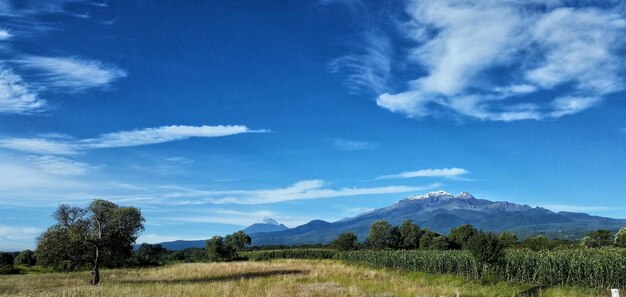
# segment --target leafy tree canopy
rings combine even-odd
[[[144,229],[143,224],[144,220],[139,209],[132,207],[121,207],[109,201],[103,200],[94,200],[87,208],[73,207],[64,204],[59,206],[54,216],[58,223],[52,226],[39,237],[37,245],[37,259],[42,265],[54,267],[58,269],[71,270],[91,264],[93,277],[91,283],[96,286],[99,281],[99,267],[102,265],[110,267],[123,265],[132,254],[133,245],[140,233]]]

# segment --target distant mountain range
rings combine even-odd
[[[405,220],[411,220],[420,226],[428,228],[442,234],[448,234],[450,229],[465,224],[470,224],[482,230],[495,232],[510,231],[522,239],[535,234],[543,234],[552,238],[579,239],[591,230],[606,229],[615,232],[626,225],[626,219],[615,219],[570,212],[555,212],[539,207],[534,207],[506,202],[497,202],[476,198],[466,191],[456,196],[440,191],[417,196],[410,196],[392,205],[335,222],[315,220],[300,226],[290,229],[269,218],[260,223],[254,224],[243,230],[252,237],[252,245],[291,245],[328,243],[335,239],[340,233],[350,231],[355,232],[360,240],[364,240],[372,223],[377,220],[384,220],[394,225],[398,225]],[[169,249],[179,249],[183,246],[188,247],[204,247],[204,241],[179,241],[162,244]]]

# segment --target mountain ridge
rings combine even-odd
[[[252,237],[252,245],[282,245],[323,244],[331,242],[341,233],[350,231],[356,233],[360,241],[366,238],[370,224],[377,220],[384,220],[394,225],[398,225],[403,221],[409,219],[417,224],[442,234],[448,234],[450,229],[465,224],[470,224],[485,231],[498,232],[509,231],[514,233],[521,239],[537,234],[542,234],[549,237],[576,240],[581,238],[590,231],[600,229],[607,229],[613,232],[626,225],[626,219],[616,219],[573,212],[554,212],[545,208],[513,203],[505,201],[493,201],[477,198],[467,192],[462,192],[455,196],[444,191],[438,191],[419,195],[411,195],[390,205],[333,222],[314,220],[295,228],[265,232],[246,232],[254,229],[249,229],[257,224],[276,226],[277,222],[273,220],[254,224],[242,230]],[[204,247],[204,241],[187,241],[190,247]],[[183,244],[179,241],[174,245],[178,248]],[[171,243],[163,243],[166,248]]]

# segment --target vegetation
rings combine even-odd
[[[133,266],[152,266],[161,265],[165,263],[165,258],[168,254],[168,251],[162,246],[158,244],[154,244],[142,243],[139,247],[133,254],[131,262]]]
[[[461,248],[465,248],[470,239],[471,238],[478,233],[478,230],[471,225],[467,224],[454,228],[452,228],[449,234],[449,239],[452,244],[456,247]]]
[[[19,253],[17,257],[15,259],[15,264],[29,266],[33,266],[36,264],[36,260],[35,253],[32,251],[27,249]]]
[[[100,266],[122,266],[132,255],[132,246],[143,228],[144,220],[138,208],[130,207],[120,207],[113,203],[105,200],[94,200],[87,208],[73,207],[66,205],[60,205],[54,215],[58,223],[54,225],[42,234],[37,243],[37,259],[42,265],[67,270],[81,268],[88,264],[92,266],[92,275],[91,284],[96,285],[100,282],[99,270]]]
[[[232,297],[249,296],[253,297],[330,296],[354,297],[369,296],[396,296],[403,297],[426,296],[517,296],[524,293],[541,292],[539,296],[554,297],[558,296],[579,297],[608,296],[607,292],[603,290],[563,287],[537,288],[533,285],[502,282],[485,284],[450,275],[439,275],[416,272],[397,271],[361,265],[350,265],[335,261],[315,260],[282,260],[271,262],[190,263],[170,265],[156,268],[134,269],[102,269],[103,280],[99,286],[89,286],[84,284],[84,278],[88,276],[88,272],[54,273],[7,276],[0,276],[0,296],[33,296],[37,297],[60,296],[187,296]]]
[[[343,251],[355,250],[359,248],[357,235],[353,232],[346,232],[341,234],[332,242],[330,246],[335,249]]]
[[[415,249],[419,248],[420,240],[423,232],[420,227],[415,224],[409,220],[405,220],[398,228],[399,233],[400,237],[400,243],[399,248],[404,249]]]
[[[0,275],[3,274],[9,274],[13,273],[14,269],[14,260],[12,255],[8,253],[6,253],[0,252]]]
[[[615,243],[614,243],[616,247],[626,248],[626,227],[622,228],[621,228],[615,237]]]
[[[595,248],[600,247],[609,246],[613,245],[614,241],[613,236],[610,231],[606,230],[596,230],[598,231],[593,231],[588,234],[582,240],[581,244],[587,248]]]
[[[209,261],[229,261],[234,260],[238,258],[238,254],[243,248],[251,243],[251,238],[242,231],[239,231],[234,233],[223,238],[220,236],[215,236],[211,239],[206,242],[206,247],[207,257]]]
[[[367,245],[373,249],[380,250],[393,247],[394,246],[393,229],[392,225],[385,221],[376,221],[371,225],[369,233],[367,239]]]
[[[591,288],[626,288],[626,250],[619,247],[626,247],[626,227],[614,235],[604,229],[591,232],[580,243],[548,239],[541,235],[528,238],[520,243],[514,234],[505,232],[498,235],[481,231],[470,225],[465,225],[452,229],[448,237],[420,227],[408,220],[396,227],[382,220],[374,222],[364,244],[359,243],[356,235],[352,232],[341,233],[330,245],[314,245],[307,247],[249,247],[252,238],[240,231],[224,237],[216,236],[206,242],[206,249],[193,248],[177,251],[168,251],[160,245],[142,244],[134,252],[132,245],[143,228],[143,219],[139,210],[131,207],[120,207],[105,200],[95,200],[86,209],[61,205],[55,214],[57,223],[42,234],[35,252],[28,250],[17,253],[0,253],[0,274],[47,272],[44,266],[66,271],[86,268],[91,264],[92,284],[98,284],[100,279],[99,267],[152,266],[181,262],[250,260],[254,261],[284,259],[333,259],[385,268],[404,269],[404,274],[419,273],[423,277],[437,278],[422,273],[433,273],[466,278],[465,282],[478,282],[482,284],[500,284],[510,282],[527,285],[505,285],[509,287],[522,287],[577,286]],[[219,282],[221,278],[207,280],[194,278],[190,282]],[[0,285],[0,295],[5,290],[18,290],[13,287]],[[112,270],[128,275],[134,270]],[[170,283],[166,278],[149,282]],[[588,290],[590,296],[600,291]],[[237,262],[231,262],[231,266],[242,266]],[[125,286],[120,284],[114,292]],[[76,277],[85,273],[71,274]],[[136,291],[126,288],[128,293]],[[260,277],[267,277],[263,271]]]
[[[243,257],[249,260],[257,261],[279,259],[332,259],[338,251],[334,249],[284,249],[280,250],[265,250],[246,252],[242,253],[242,257]]]

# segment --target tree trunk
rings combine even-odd
[[[100,281],[99,268],[99,249],[97,245],[96,244],[95,251],[95,255],[94,259],[92,273],[91,271],[92,276],[91,285],[98,285],[99,281]]]

